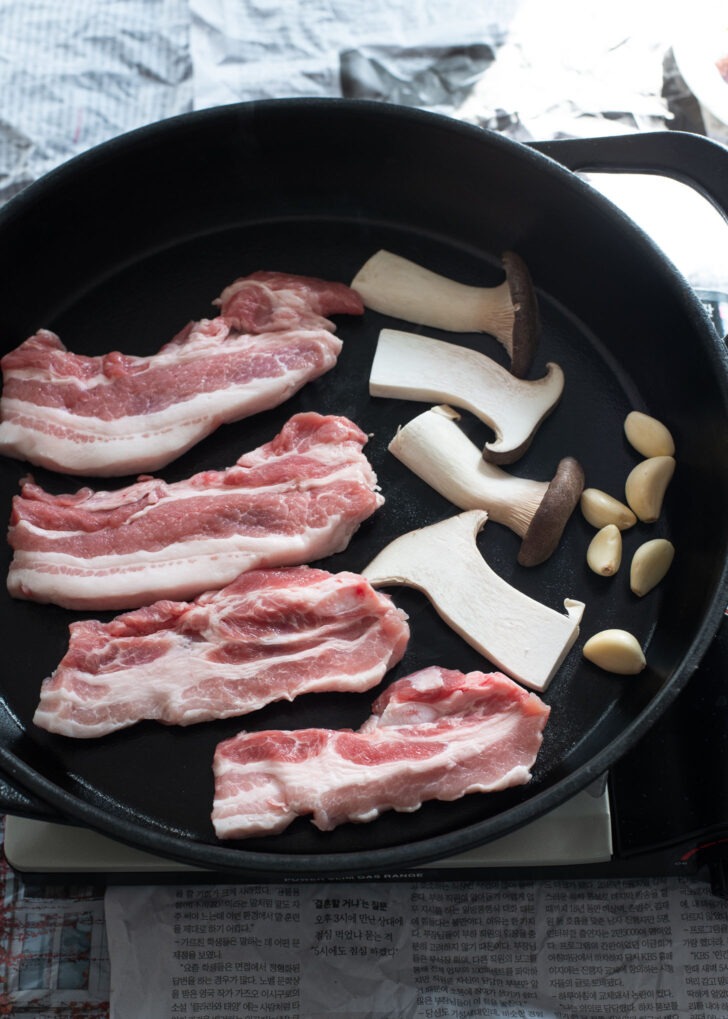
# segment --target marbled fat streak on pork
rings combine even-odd
[[[470,793],[495,791],[529,782],[551,708],[501,673],[461,672],[432,666],[395,682],[374,703],[371,716],[358,731],[310,729],[242,733],[217,745],[213,763],[215,787],[212,821],[218,839],[230,839],[282,832],[297,816],[311,814],[314,825],[325,832],[347,821],[369,822],[387,810],[412,812],[429,799],[452,801]]]
[[[86,487],[71,495],[51,495],[30,481],[23,484],[21,494],[14,498],[8,538],[14,551],[7,582],[12,597],[54,603],[67,608],[95,611],[135,608],[162,599],[190,599],[207,590],[221,588],[249,569],[311,563],[345,549],[355,531],[384,501],[377,489],[377,479],[362,449],[368,438],[355,424],[343,416],[324,416],[311,412],[293,416],[273,440],[240,457],[236,465],[221,471],[206,471],[174,484],[150,477],[118,491],[94,491]]]
[[[42,329],[1,360],[4,385],[0,408],[0,453],[58,471],[86,476],[118,476],[158,470],[221,426],[281,404],[308,382],[334,367],[342,345],[326,315],[364,313],[359,296],[345,284],[273,272],[257,272],[230,285],[215,302],[221,306],[217,317],[191,323],[153,357],[142,357],[115,352],[92,357],[70,353],[55,333]]]
[[[99,737],[147,718],[178,726],[250,713],[274,701],[293,699],[300,694],[325,691],[360,692],[372,688],[402,658],[409,638],[407,619],[386,594],[376,592],[364,578],[349,572],[332,573],[303,566],[248,572],[220,591],[207,592],[191,602],[162,601],[120,616],[110,622],[84,621],[71,623],[68,651],[51,677],[44,681],[34,723],[52,732],[79,738]]]

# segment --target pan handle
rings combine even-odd
[[[657,131],[605,137],[559,139],[528,143],[530,147],[551,158],[570,170],[588,172],[620,172],[652,174],[670,177],[691,187],[711,203],[728,222],[728,149],[718,142],[704,136],[680,131]]]
[[[11,781],[6,774],[0,773],[0,814],[9,814],[34,819],[53,821],[61,821],[64,819],[55,810],[31,794],[22,789]]]

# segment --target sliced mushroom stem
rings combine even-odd
[[[468,410],[492,428],[496,436],[494,441],[486,443],[482,455],[492,463],[511,463],[525,452],[540,424],[556,406],[563,392],[564,378],[561,368],[552,362],[547,365],[547,374],[537,381],[519,380],[484,354],[452,343],[392,329],[384,329],[380,333],[370,376],[370,395],[419,401],[445,403]]]
[[[579,500],[584,484],[583,470],[575,459],[568,457],[561,461],[551,482],[517,477],[484,460],[479,449],[458,426],[459,414],[448,405],[435,407],[417,416],[399,430],[388,446],[392,454],[440,494],[462,510],[486,509],[490,519],[509,528],[522,539],[518,560],[521,565],[532,566],[542,563],[552,555],[558,545],[567,522]]]
[[[489,515],[483,510],[471,510],[430,526],[410,532],[394,540],[362,572],[373,586],[403,585],[417,589],[426,595],[441,618],[468,643],[503,671],[526,686],[539,692],[546,689],[578,636],[584,604],[570,599],[565,600],[566,615],[562,614],[525,595],[498,576],[488,565],[479,551],[476,540]]]
[[[506,273],[504,283],[491,287],[466,285],[427,269],[414,262],[385,250],[380,250],[365,263],[353,279],[351,287],[359,293],[365,305],[373,310],[414,323],[457,332],[483,332],[492,335],[504,346],[511,358],[511,372],[518,377],[525,377],[530,369],[537,346],[541,327],[538,303],[528,268],[520,256],[510,251],[503,254],[502,263]]]

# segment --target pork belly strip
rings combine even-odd
[[[0,453],[60,472],[82,475],[118,476],[160,469],[223,424],[235,421],[283,403],[309,381],[333,368],[342,346],[327,315],[339,313],[361,314],[364,310],[359,297],[344,284],[278,273],[259,272],[231,283],[217,300],[220,316],[191,323],[153,356],[143,357],[113,352],[91,358],[69,352],[55,333],[42,329],[1,360],[4,384],[0,407]]]
[[[120,616],[108,623],[89,621],[71,623],[68,651],[52,676],[44,681],[34,723],[49,731],[77,738],[98,737],[148,718],[177,726],[250,713],[276,700],[292,700],[299,694],[324,691],[359,692],[372,688],[402,658],[410,635],[405,615],[386,595],[376,592],[361,576],[346,571],[336,574],[304,566],[249,572],[221,590],[202,594],[192,602],[162,601]]]
[[[347,821],[368,823],[387,810],[413,812],[430,799],[451,801],[473,792],[489,792],[528,782],[551,708],[501,673],[461,672],[432,666],[397,681],[374,702],[371,716],[358,731],[311,729],[242,733],[217,745],[213,763],[215,786],[212,820],[217,838],[226,839],[281,832],[298,816],[311,814],[314,825],[325,832]]]
[[[117,491],[92,491],[89,487],[68,495],[52,495],[28,481],[14,499],[8,538],[14,553],[6,583],[13,597],[57,604],[67,608],[96,611],[134,608],[163,599],[188,600],[205,591],[223,587],[248,570],[313,562],[345,549],[355,531],[384,501],[376,489],[376,477],[362,449],[367,440],[363,432],[347,418],[310,412],[293,416],[273,440],[244,455],[227,470],[202,472],[186,480],[169,484],[153,477]]]

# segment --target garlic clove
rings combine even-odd
[[[675,452],[675,447],[673,438],[667,427],[658,420],[648,415],[638,411],[633,411],[625,418],[624,429],[627,440],[635,450],[647,458],[664,455],[673,456]]]
[[[660,583],[667,573],[673,561],[675,550],[673,544],[666,539],[658,538],[644,543],[636,550],[632,559],[630,570],[630,587],[633,593],[640,597],[645,595]]]
[[[628,475],[625,485],[625,495],[628,504],[639,520],[645,523],[654,523],[659,518],[666,490],[674,474],[676,462],[672,456],[663,455],[649,458],[638,464]]]
[[[587,563],[592,571],[602,576],[612,576],[618,572],[622,557],[622,539],[621,532],[616,525],[609,523],[599,530],[590,543],[587,552]]]
[[[583,648],[583,656],[594,664],[606,671],[622,675],[636,675],[646,667],[646,659],[639,643],[634,635],[622,629],[607,629],[596,634],[587,640]]]
[[[612,496],[596,488],[587,488],[582,492],[580,503],[583,516],[593,526],[600,529],[611,523],[618,527],[620,531],[628,529],[636,524],[637,518],[630,508]]]

